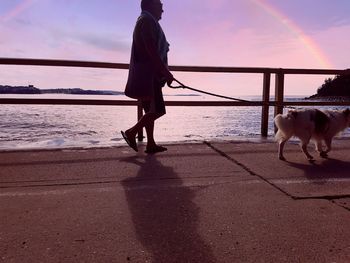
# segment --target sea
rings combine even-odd
[[[134,125],[137,119],[137,110],[135,106],[45,105],[1,105],[0,114],[0,150],[16,150],[39,149],[111,147],[125,145],[120,132]],[[157,142],[165,144],[182,142],[223,141],[258,141],[262,139],[260,134],[261,124],[261,107],[178,107],[168,106],[166,115],[156,121],[155,130],[155,138]],[[0,95],[0,98],[42,98],[75,99],[128,100],[124,95],[79,95],[57,94],[40,94],[38,95]],[[214,100],[207,96],[187,96],[165,95],[165,100]],[[270,107],[269,120],[268,139],[273,140],[274,131],[273,118],[273,107]],[[291,96],[284,99],[288,101],[295,101],[304,100],[304,96]],[[251,100],[261,100],[261,96],[241,96],[240,99]],[[349,129],[340,134],[340,138],[350,138],[350,131]],[[329,109],[341,109],[345,107],[323,107]]]

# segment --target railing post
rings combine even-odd
[[[269,110],[270,90],[270,86],[271,74],[269,73],[264,73],[263,80],[263,92],[262,99],[264,104],[262,107],[261,129],[261,135],[265,137],[269,136],[268,135],[268,126]]]
[[[284,113],[283,112],[284,92],[284,75],[282,71],[276,73],[275,86],[275,99],[276,103],[274,111],[274,116],[276,116],[278,114]]]
[[[137,118],[138,122],[142,117],[143,115],[143,111],[142,104],[141,100],[139,100],[137,106]],[[139,142],[143,141],[143,129],[141,129],[138,134],[138,136],[137,134],[138,140]]]

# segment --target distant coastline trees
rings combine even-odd
[[[32,85],[26,86],[16,86],[0,85],[0,94],[41,94],[41,93],[40,89],[37,88]]]
[[[333,97],[349,97],[350,99],[350,75],[338,75],[333,78],[329,78],[325,79],[325,80],[321,87],[319,87],[316,94],[310,97],[312,98]]]
[[[34,85],[22,86],[18,86],[0,85],[0,94],[45,94],[49,93],[54,94],[63,94],[84,95],[120,95],[124,93],[122,92],[107,90],[86,90],[78,88],[69,88],[47,89],[39,89],[33,86]]]

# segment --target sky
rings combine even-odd
[[[350,0],[175,0],[163,0],[164,13],[160,22],[170,44],[169,65],[198,66],[263,67],[290,68],[337,69],[350,68]],[[129,63],[133,28],[140,11],[140,0],[0,0],[0,57],[54,59]],[[39,88],[75,88],[124,91],[127,74],[126,70],[68,68],[28,66],[2,66],[1,85],[33,85]],[[175,77],[189,86],[230,96],[255,95],[262,95],[262,74],[252,74],[184,73],[173,72]],[[328,76],[304,76],[286,76],[285,85],[287,95],[312,95]],[[167,89],[163,92],[173,94],[180,91]],[[271,88],[273,94],[273,82]]]

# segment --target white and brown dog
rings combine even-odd
[[[279,145],[278,156],[280,160],[285,160],[283,153],[283,149],[286,142],[293,136],[298,137],[301,141],[301,147],[308,160],[314,160],[307,150],[307,146],[311,139],[315,140],[316,149],[320,154],[320,156],[326,158],[328,153],[331,149],[331,145],[333,137],[350,126],[350,109],[339,111],[333,111],[329,110],[325,111],[321,111],[317,109],[302,109],[298,110],[289,110],[287,114],[279,114],[275,117],[274,122],[278,130],[275,137]],[[323,150],[322,141],[324,141],[326,145],[326,150]]]

